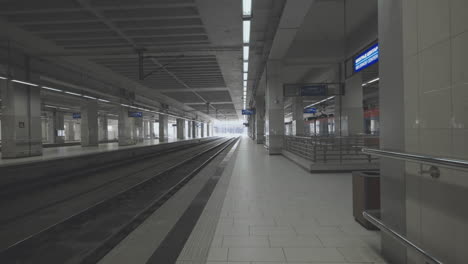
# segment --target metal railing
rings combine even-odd
[[[374,158],[370,155],[361,152],[362,148],[379,147],[379,137],[373,136],[357,136],[341,137],[329,136],[323,137],[315,136],[311,137],[291,136],[285,136],[284,143],[284,149],[301,157],[316,163],[336,163],[359,162],[364,162],[369,163],[376,162],[379,158]]]
[[[391,236],[402,244],[406,247],[414,250],[421,254],[425,259],[431,263],[436,264],[443,264],[443,262],[442,262],[420,247],[402,235],[390,228],[381,221],[381,220],[374,216],[372,214],[370,211],[366,212],[367,211],[363,212],[363,217],[370,222],[379,228],[381,231],[386,233]]]
[[[427,173],[436,178],[440,177],[440,171],[438,166],[453,169],[459,169],[468,170],[468,161],[449,158],[430,156],[419,154],[401,152],[368,148],[364,148],[361,150],[364,154],[368,154],[374,156],[395,159],[400,160],[417,162],[423,164],[431,165],[430,169],[426,171],[421,170],[420,173],[423,174]],[[363,217],[375,225],[380,228],[380,230],[390,235],[408,248],[415,250],[431,263],[439,264],[443,264],[443,262],[439,260],[405,237],[387,226],[379,219],[371,214],[371,212],[363,212]]]
[[[374,156],[389,158],[407,161],[414,161],[426,164],[444,167],[449,168],[453,168],[468,169],[468,161],[448,158],[443,158],[439,157],[429,156],[418,154],[400,152],[384,150],[368,148],[363,148],[361,151],[366,154]]]

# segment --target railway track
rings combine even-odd
[[[26,238],[19,241],[0,252],[0,263],[95,263],[124,238],[197,174],[200,170],[232,144],[236,139],[227,139],[212,145],[199,153],[178,160],[176,164],[155,173],[152,177],[144,179],[107,198],[100,201]]]

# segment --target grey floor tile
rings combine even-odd
[[[285,261],[283,250],[280,248],[230,248],[228,258],[229,261],[250,261],[271,262],[280,262]]]
[[[381,257],[379,252],[377,252],[373,249],[369,248],[357,248],[345,247],[343,248],[338,248],[339,252],[343,255],[348,262],[384,262],[383,258]]]
[[[228,249],[226,248],[211,248],[208,254],[207,261],[227,261],[228,259]]]
[[[227,248],[236,248],[234,247],[240,248],[251,247],[255,248],[257,247],[266,248],[270,247],[269,243],[268,238],[267,236],[224,236],[222,247]]]
[[[282,235],[284,236],[276,235],[271,235],[273,236],[269,236],[271,247],[291,248],[296,247],[302,248],[319,247],[323,247],[323,246],[321,242],[316,236],[310,235],[305,236],[289,235]]]
[[[287,262],[319,262],[321,261],[326,262],[344,262],[346,261],[342,254],[335,248],[283,248],[286,256]]]

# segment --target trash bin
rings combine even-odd
[[[362,212],[368,210],[380,210],[380,171],[356,171],[352,173],[353,179],[353,215],[356,221],[367,229],[372,230],[377,230],[378,228],[373,225],[362,216]]]

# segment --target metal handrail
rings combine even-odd
[[[364,211],[363,213],[363,217],[370,222],[376,226],[382,231],[388,234],[397,240],[408,248],[414,249],[428,260],[436,264],[443,264],[443,262],[439,260],[408,239],[404,236],[395,231],[387,226],[379,219],[373,216],[368,212]]]
[[[420,154],[416,154],[400,152],[384,150],[375,149],[367,148],[363,148],[361,151],[366,154],[376,156],[396,159],[400,160],[411,161],[417,161],[423,163],[441,166],[444,167],[452,168],[454,167],[464,169],[468,169],[468,161],[448,158],[443,158],[431,156],[425,156]]]

